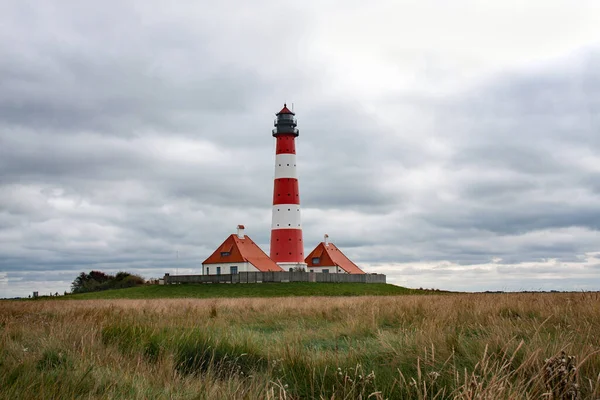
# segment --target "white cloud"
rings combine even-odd
[[[306,253],[327,233],[339,247],[362,266],[389,265],[391,282],[465,290],[548,287],[581,288],[598,285],[590,276],[600,228],[600,138],[600,75],[598,2],[481,2],[465,0],[446,5],[436,1],[316,2],[228,2],[210,5],[189,2],[173,7],[157,2],[105,2],[83,8],[75,4],[52,7],[21,1],[4,2],[0,9],[7,23],[0,27],[0,106],[0,268],[3,274],[0,296],[30,293],[31,287],[62,292],[78,272],[94,269],[146,271],[154,276],[177,269],[192,271],[241,222],[255,241],[268,250],[274,152],[270,131],[273,115],[285,100],[295,104],[301,132],[297,146]],[[173,258],[178,249],[181,257],[175,269]]]
[[[520,291],[524,290],[543,291],[557,290],[580,291],[597,290],[600,283],[598,272],[600,265],[600,253],[587,253],[580,261],[564,262],[554,259],[536,261],[513,264],[503,264],[496,258],[487,263],[470,265],[466,266],[454,263],[444,262],[435,263],[427,262],[387,264],[373,264],[364,266],[367,271],[387,274],[389,283],[413,287],[432,288],[445,290],[464,291]]]

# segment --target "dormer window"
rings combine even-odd
[[[228,251],[225,251],[220,253],[221,254],[221,258],[222,257],[230,256],[231,253]]]
[[[319,265],[320,263],[320,258],[318,257],[313,257],[312,260],[312,264],[315,265]]]

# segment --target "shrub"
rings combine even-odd
[[[125,272],[118,272],[115,276],[98,271],[90,271],[90,273],[81,272],[72,283],[72,293],[82,293],[106,290],[111,289],[125,288],[144,285],[145,281],[141,276],[132,274]]]

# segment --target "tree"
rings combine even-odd
[[[109,281],[113,279],[114,279],[114,277],[110,275],[108,275],[100,271],[91,271],[89,274],[90,279],[91,279],[101,284]]]
[[[89,281],[89,275],[82,271],[72,283],[71,290],[74,293],[78,293],[85,292],[87,282]]]
[[[145,283],[144,279],[141,276],[132,274],[125,272],[119,272],[115,276],[99,271],[90,271],[90,273],[81,272],[72,283],[71,291],[74,293],[81,293],[111,289],[137,286]]]

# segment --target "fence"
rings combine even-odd
[[[195,283],[276,283],[299,282],[351,283],[386,283],[386,275],[382,274],[350,274],[328,273],[302,272],[241,272],[237,274],[209,275],[175,275],[165,274],[164,279],[164,284]]]

